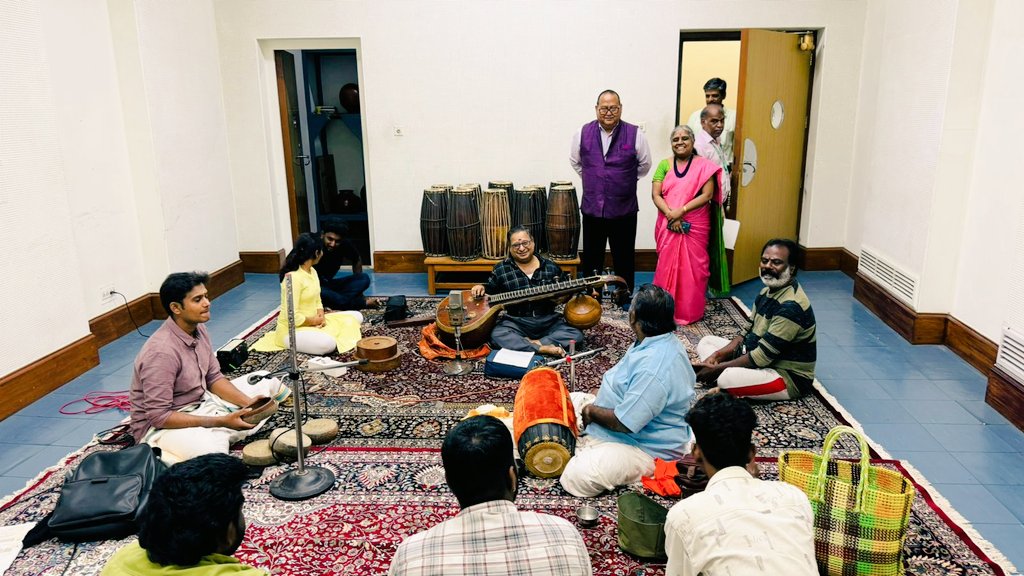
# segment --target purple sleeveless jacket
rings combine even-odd
[[[603,154],[599,122],[595,120],[583,126],[580,141],[580,159],[582,167],[583,193],[581,208],[582,213],[591,216],[605,218],[619,218],[638,212],[637,183],[639,162],[635,145],[638,126],[621,121],[614,131],[607,155]]]

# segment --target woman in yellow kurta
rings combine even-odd
[[[280,350],[289,347],[287,291],[286,276],[291,276],[296,330],[296,350],[305,354],[322,355],[336,351],[346,352],[354,348],[361,336],[360,329],[362,318],[359,312],[350,311],[325,313],[321,299],[319,278],[312,268],[323,254],[323,242],[318,235],[303,233],[297,240],[295,246],[287,256],[279,275],[281,282],[281,307],[275,330],[266,334],[257,341],[252,349],[263,352]]]

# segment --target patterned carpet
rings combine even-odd
[[[332,417],[339,420],[342,430],[336,445],[387,447],[438,447],[447,430],[471,408],[488,402],[511,410],[518,381],[485,378],[481,361],[471,375],[453,378],[442,373],[442,363],[427,360],[419,354],[417,345],[421,329],[417,327],[388,328],[380,321],[380,311],[368,315],[369,329],[364,329],[363,336],[387,335],[396,338],[403,355],[400,369],[383,373],[366,373],[351,369],[340,379],[313,372],[304,376],[307,386],[318,390],[309,395],[310,417]],[[759,456],[772,456],[785,449],[820,447],[828,430],[845,421],[819,393],[793,402],[755,404],[760,424],[756,432]],[[604,351],[577,362],[575,390],[587,390],[599,386],[601,375],[616,363],[634,338],[623,311],[606,306],[600,323],[585,333],[587,350],[604,346]],[[703,335],[716,334],[731,338],[745,328],[747,318],[732,300],[710,300],[703,321],[683,328],[677,333],[695,360],[694,347]],[[275,370],[288,364],[286,352],[253,354],[234,376],[260,369]],[[250,344],[273,328],[276,316],[271,314],[245,337]],[[415,314],[433,312],[439,299],[417,298],[409,301]],[[850,439],[843,439],[836,454],[844,457],[857,455],[857,445]],[[278,413],[264,437],[275,427],[292,425],[292,414]],[[569,370],[564,365],[558,369],[569,383]],[[352,354],[336,355],[337,360],[352,360]],[[300,354],[300,364],[306,357]]]
[[[268,483],[289,467],[273,466],[246,487],[247,538],[237,555],[244,561],[281,575],[384,574],[397,545],[406,537],[436,524],[458,512],[456,502],[444,483],[438,450],[442,436],[470,407],[487,402],[511,407],[516,382],[486,379],[479,371],[464,377],[448,377],[417,353],[419,328],[389,329],[377,322],[380,313],[371,313],[365,335],[389,334],[398,339],[405,353],[401,369],[379,375],[352,371],[337,380],[319,373],[307,376],[307,387],[320,389],[307,395],[309,417],[328,416],[338,419],[342,433],[328,448],[316,448],[307,462],[333,470],[338,480],[334,490],[306,502],[282,502],[269,495]],[[970,528],[959,525],[956,513],[934,501],[927,484],[897,461],[876,461],[913,479],[918,488],[906,549],[908,574],[961,575],[1005,574],[998,564],[989,560]],[[755,405],[760,423],[755,435],[763,474],[771,479],[777,474],[773,457],[783,449],[819,448],[826,432],[836,424],[847,423],[834,401],[817,394],[795,402]],[[78,574],[97,575],[109,555],[125,542],[102,542],[72,546],[50,541],[23,552],[6,573],[11,576]],[[663,566],[636,561],[617,549],[615,493],[590,500],[603,514],[598,527],[580,530],[592,557],[595,574],[663,574]],[[86,453],[104,448],[93,446],[71,455],[63,465],[43,473],[33,484],[0,507],[0,522],[7,524],[36,521],[55,505],[63,476]],[[604,352],[577,365],[577,389],[596,387],[602,373],[614,363],[633,339],[621,312],[608,309],[599,325],[586,332],[591,346],[608,346]],[[520,508],[543,511],[571,519],[580,500],[563,492],[556,481],[523,476],[517,501]],[[709,301],[705,322],[685,328],[678,333],[690,351],[701,336],[710,332],[729,336],[744,328],[745,314],[730,300]],[[253,354],[241,371],[281,367],[286,354]],[[291,411],[280,411],[266,430],[292,423]],[[432,310],[437,299],[412,299],[413,310]],[[251,342],[268,329],[272,315],[245,336]],[[854,456],[857,449],[851,444],[842,446],[839,455]]]

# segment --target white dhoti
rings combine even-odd
[[[717,385],[722,391],[727,391],[734,396],[760,400],[789,400],[790,396],[785,381],[778,372],[770,368],[751,368],[731,367],[722,371],[717,380]],[[717,336],[710,335],[702,338],[698,343],[696,349],[699,358],[702,362],[731,341]]]
[[[161,449],[161,458],[166,464],[171,465],[205,454],[216,453],[228,453],[230,445],[258,432],[266,422],[265,420],[249,430],[234,430],[227,428],[206,428],[198,427],[167,429],[150,429],[143,438],[142,442]],[[276,378],[260,380],[254,384],[247,383],[249,376],[266,374],[268,371],[258,371],[230,380],[235,387],[250,397],[267,396],[282,400],[288,396],[286,387]],[[223,399],[208,391],[200,403],[179,410],[197,416],[220,416],[237,411],[241,408]]]
[[[621,443],[601,440],[584,435],[578,439],[574,456],[569,461],[560,478],[560,483],[567,492],[579,497],[593,497],[603,492],[640,481],[641,477],[652,475],[654,471],[654,458],[639,448]],[[595,395],[575,391],[570,396],[577,413],[577,422],[582,426],[582,408],[595,401]]]

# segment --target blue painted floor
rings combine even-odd
[[[818,378],[864,428],[896,458],[909,460],[956,509],[1018,566],[1024,567],[1024,435],[984,403],[985,378],[944,346],[911,346],[852,297],[853,280],[839,272],[803,272],[799,276],[812,302],[818,322]],[[92,390],[127,391],[131,378],[132,362],[144,339],[134,332],[100,349],[100,365],[0,423],[0,494],[11,494],[47,467],[90,440],[93,434],[112,426],[127,414],[114,410],[92,415],[63,416],[58,409]],[[246,274],[245,283],[214,300],[209,331],[217,346],[236,335],[279,303],[279,286],[276,275]],[[368,295],[426,295],[426,274],[374,274]],[[739,285],[734,293],[750,306],[761,285],[758,280]],[[652,273],[638,273],[637,283],[650,282]],[[154,320],[142,328],[149,335],[160,323]]]

